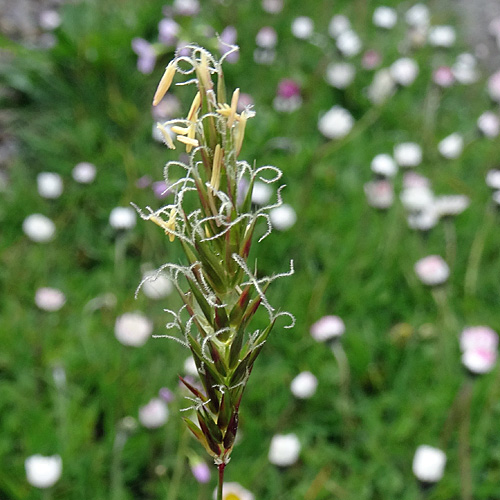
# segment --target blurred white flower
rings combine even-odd
[[[275,47],[277,43],[277,34],[274,28],[266,26],[260,29],[256,36],[256,44],[262,48],[271,49]]]
[[[495,102],[500,102],[500,71],[498,71],[493,74],[492,74],[488,80],[488,92],[492,100],[497,101]]]
[[[110,225],[115,229],[120,230],[124,230],[133,228],[136,224],[136,214],[135,210],[130,207],[116,207],[112,209],[110,214],[109,221]]]
[[[153,398],[145,405],[139,408],[139,412],[138,417],[141,424],[146,428],[153,429],[161,427],[168,420],[169,412],[166,404],[161,398]]]
[[[446,282],[449,276],[450,272],[448,265],[439,255],[432,255],[418,260],[414,267],[416,273],[419,279],[426,285],[434,286],[442,284]]]
[[[259,181],[255,181],[253,188],[252,195],[252,203],[255,203],[257,205],[262,206],[266,205],[269,201],[273,193],[273,190],[269,184]]]
[[[485,111],[478,119],[477,124],[478,128],[484,136],[491,138],[497,137],[500,132],[500,120],[497,114],[491,111]]]
[[[337,38],[337,42],[336,44],[339,51],[346,57],[351,57],[355,56],[361,52],[362,46],[362,42],[358,35],[353,30],[349,30],[341,33]]]
[[[499,206],[500,206],[500,190],[496,190],[492,195],[492,199],[495,204]]]
[[[461,359],[462,363],[471,373],[478,374],[484,374],[490,372],[495,367],[498,355],[497,356],[497,351],[491,351],[479,349],[470,349],[463,352]]]
[[[184,370],[185,373],[193,377],[197,377],[199,376],[195,360],[192,356],[190,356],[186,358],[186,359],[183,366]]]
[[[356,71],[355,65],[345,62],[341,62],[339,63],[330,63],[326,70],[326,81],[331,85],[336,88],[340,89],[344,89],[350,85],[354,79]]]
[[[200,7],[198,0],[174,0],[173,5],[174,12],[179,15],[186,16],[193,16],[199,13]]]
[[[393,177],[396,175],[398,168],[396,163],[392,157],[388,154],[377,154],[373,159],[371,163],[371,170],[375,173],[384,177]]]
[[[429,206],[422,210],[417,212],[413,212],[407,215],[407,220],[408,226],[412,229],[420,231],[428,231],[437,225],[439,221],[439,216],[433,206]]]
[[[469,206],[470,202],[468,196],[464,195],[443,195],[436,198],[434,202],[434,209],[439,217],[453,216],[457,215],[461,213]]]
[[[143,274],[143,279],[148,279],[142,285],[141,289],[145,295],[149,298],[156,300],[162,299],[171,294],[174,289],[174,287],[170,279],[169,279],[163,274],[159,274],[155,271],[149,271]]]
[[[460,350],[465,351],[472,349],[483,349],[491,351],[496,351],[498,348],[499,340],[498,335],[494,330],[487,326],[473,326],[464,328],[460,337]]]
[[[487,173],[486,178],[486,182],[487,186],[493,189],[500,190],[500,170],[498,169],[490,169]]]
[[[471,372],[475,374],[482,374],[490,372],[494,367],[496,363],[498,355],[498,336],[496,332],[487,326],[477,326],[473,327],[468,327],[463,330],[460,339],[460,347],[463,353],[462,358],[463,365]]]
[[[25,469],[28,482],[33,486],[40,488],[48,488],[54,485],[59,479],[62,473],[62,460],[59,455],[47,456],[37,454],[29,457],[25,460]]]
[[[50,31],[54,30],[60,26],[62,21],[59,13],[55,10],[51,9],[47,9],[40,12],[39,19],[39,23],[40,27],[44,30]]]
[[[290,386],[291,391],[294,396],[299,399],[307,399],[313,396],[317,389],[318,381],[316,377],[312,373],[308,371],[302,372],[293,379]]]
[[[333,315],[328,315],[321,318],[312,325],[310,329],[310,333],[314,340],[319,342],[323,342],[337,338],[343,335],[345,331],[345,325],[343,321],[340,317]]]
[[[419,72],[419,67],[415,60],[410,58],[405,57],[397,60],[390,66],[391,75],[395,82],[403,86],[408,86],[412,84],[415,80]]]
[[[269,213],[270,220],[272,227],[282,231],[288,229],[294,225],[297,219],[297,216],[294,209],[290,205],[286,204],[282,204],[281,206],[277,207],[271,209]]]
[[[417,143],[409,142],[406,142],[395,145],[394,150],[394,157],[397,164],[401,167],[409,168],[418,166],[422,161],[422,148]]]
[[[428,178],[418,173],[413,171],[409,171],[404,174],[403,179],[403,187],[404,189],[425,187],[430,189],[431,184]]]
[[[430,22],[430,14],[429,10],[427,6],[421,3],[417,3],[408,10],[405,15],[405,19],[408,25],[416,27],[428,26]]]
[[[86,162],[80,162],[73,168],[72,172],[72,176],[75,181],[83,184],[87,184],[92,183],[96,176],[96,167],[92,163]]]
[[[280,434],[274,435],[271,441],[268,457],[269,461],[273,464],[282,467],[290,466],[297,462],[301,447],[299,438],[293,433],[282,435]]]
[[[338,105],[333,107],[320,118],[318,124],[319,131],[326,137],[330,139],[341,139],[349,133],[354,125],[354,119],[350,113],[345,109]]]
[[[374,25],[381,28],[388,29],[392,29],[397,22],[397,12],[392,8],[384,6],[378,6],[374,11],[372,20]]]
[[[462,135],[458,133],[453,133],[438,143],[438,150],[440,154],[444,157],[448,159],[454,159],[458,158],[461,154],[463,150],[464,144],[464,140]]]
[[[63,292],[57,289],[48,287],[44,287],[37,289],[35,295],[35,304],[41,309],[47,311],[57,311],[61,309],[66,302],[66,298]]]
[[[451,47],[455,44],[456,38],[456,34],[455,29],[451,26],[446,26],[434,26],[430,28],[428,36],[428,40],[431,45],[438,47],[443,47],[447,48]]]
[[[223,500],[256,500],[253,494],[244,488],[238,483],[234,482],[223,483]],[[217,490],[214,491],[213,499],[216,500],[217,496]]]
[[[262,6],[263,10],[267,12],[272,14],[276,14],[280,13],[283,9],[283,0],[262,0]]]
[[[412,467],[414,475],[422,482],[431,483],[437,482],[443,477],[446,460],[446,454],[440,449],[426,445],[422,445],[418,447],[414,456]]]
[[[144,345],[150,336],[153,330],[153,323],[146,317],[143,314],[136,312],[125,313],[117,318],[115,324],[115,335],[118,341],[124,345],[136,347],[139,347]]]
[[[400,195],[401,201],[405,209],[411,212],[421,211],[426,209],[433,205],[434,197],[432,190],[427,186],[422,185],[405,188],[403,189]]]
[[[314,31],[314,25],[313,21],[310,17],[304,16],[299,16],[293,20],[291,28],[292,33],[296,38],[303,39],[309,39],[313,35]]]
[[[43,197],[49,199],[56,199],[62,194],[63,190],[63,182],[61,177],[59,174],[51,172],[42,172],[37,175],[37,185],[38,193]]]
[[[458,56],[455,62],[452,67],[453,74],[457,81],[465,85],[468,85],[476,82],[479,78],[479,73],[477,68],[477,64],[476,60],[473,55],[467,53],[463,53]]]
[[[364,185],[364,189],[368,204],[377,209],[385,210],[392,206],[394,199],[394,189],[392,183],[386,179],[382,179],[369,182]]]
[[[53,239],[56,230],[55,225],[52,220],[41,214],[31,214],[24,219],[22,226],[24,233],[33,241],[43,243],[47,242]]]
[[[351,24],[349,20],[346,16],[342,15],[334,15],[330,21],[328,28],[329,35],[333,38],[337,38],[339,36],[343,33],[351,29]]]
[[[396,87],[396,83],[392,76],[391,72],[389,68],[382,68],[376,72],[370,85],[367,91],[368,97],[373,104],[381,104],[394,94]]]

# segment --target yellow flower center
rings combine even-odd
[[[229,494],[224,496],[224,500],[241,500],[241,497],[233,493],[229,493]]]

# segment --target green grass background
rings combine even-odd
[[[459,438],[456,432],[443,444],[443,428],[452,402],[464,380],[457,340],[464,325],[486,324],[499,331],[498,278],[500,272],[498,218],[483,178],[488,169],[498,166],[499,142],[479,137],[474,127],[479,114],[492,107],[482,81],[470,87],[459,86],[440,92],[438,107],[428,107],[431,68],[452,63],[456,54],[467,48],[462,36],[450,52],[426,47],[413,54],[421,67],[418,79],[379,108],[373,108],[363,93],[373,73],[359,70],[355,84],[344,92],[330,88],[323,78],[326,63],[337,58],[332,39],[324,50],[292,37],[289,24],[296,15],[312,16],[316,31],[327,37],[327,25],[333,13],[347,14],[367,47],[381,51],[385,67],[398,58],[398,44],[406,32],[401,17],[411,3],[386,1],[399,10],[400,22],[390,33],[373,28],[370,17],[378,2],[347,1],[287,2],[281,15],[267,15],[256,1],[203,2],[200,16],[181,20],[185,36],[216,51],[216,42],[201,35],[206,23],[219,32],[230,23],[238,28],[241,61],[225,67],[227,85],[253,95],[257,116],[249,122],[241,158],[279,167],[284,172],[284,198],[298,213],[297,225],[284,233],[274,232],[255,251],[262,274],[285,271],[293,258],[295,275],[274,283],[269,292],[270,302],[296,315],[295,329],[276,328],[254,369],[241,409],[240,437],[225,479],[240,482],[260,500],[302,499],[413,500],[421,497],[410,467],[416,446],[424,443],[445,447],[448,457],[445,477],[427,498],[437,500],[460,498]],[[112,207],[131,203],[161,207],[150,190],[136,188],[136,180],[146,174],[161,181],[164,162],[179,156],[151,140],[150,100],[171,52],[160,58],[153,75],[140,75],[129,43],[135,35],[154,41],[164,1],[87,1],[62,8],[63,23],[56,33],[58,44],[49,51],[29,49],[2,38],[2,44],[11,58],[0,67],[1,81],[17,93],[0,104],[13,115],[8,132],[19,138],[19,155],[9,169],[10,185],[0,198],[0,464],[0,499],[42,499],[41,493],[25,481],[24,459],[35,453],[62,455],[64,474],[51,493],[53,499],[209,499],[215,486],[215,473],[209,486],[196,484],[185,461],[186,450],[202,451],[185,433],[177,410],[186,406],[176,382],[188,352],[172,341],[150,339],[142,349],[126,348],[113,337],[115,317],[138,309],[154,320],[154,333],[161,334],[168,319],[162,309],[179,303],[174,295],[158,303],[134,295],[143,262],[159,266],[182,258],[178,242],[170,244],[157,227],[140,221],[131,233],[117,238],[107,221]],[[446,291],[449,313],[445,315],[414,275],[413,266],[417,259],[436,252],[446,258],[446,229],[442,223],[425,235],[408,230],[399,200],[385,213],[376,212],[366,204],[362,185],[371,179],[370,161],[377,153],[390,152],[396,142],[416,141],[424,147],[424,162],[417,170],[431,178],[436,193],[467,193],[472,206],[450,224],[456,233],[456,258]],[[475,381],[470,438],[475,500],[500,498],[499,368]],[[136,412],[164,386],[176,392],[167,424],[154,432],[138,427],[118,456],[114,444],[121,419]],[[350,384],[343,392],[337,363],[327,346],[315,343],[308,333],[311,324],[325,314],[339,314],[347,324],[342,343],[350,364]],[[339,143],[326,143],[317,130],[317,117],[336,103],[347,107],[358,121],[354,131]],[[270,438],[277,433],[295,432],[303,443],[299,463],[282,471],[267,462]],[[287,76],[300,82],[304,102],[301,109],[289,115],[275,112],[271,106],[278,82]],[[263,25],[272,25],[279,34],[276,63],[270,67],[253,63],[254,37]],[[37,211],[55,220],[57,237],[48,244],[31,243],[22,232],[22,220]],[[295,401],[289,390],[290,380],[302,370],[311,370],[319,379],[318,391],[309,401]],[[36,191],[36,173],[53,170],[64,178],[64,194],[57,200],[43,200]],[[41,286],[61,288],[68,303],[57,313],[45,313],[34,306],[34,292]],[[437,142],[455,130],[465,133],[470,143],[459,160],[444,160],[437,154]],[[472,246],[484,244],[476,288],[468,292],[463,288]],[[97,165],[97,181],[87,186],[72,181],[71,169],[82,160]],[[89,313],[86,302],[110,292],[116,295],[116,305]],[[451,12],[430,2],[434,24],[457,23]],[[64,367],[68,387],[58,391],[52,376],[54,367]],[[398,340],[392,327],[407,322],[411,336]],[[273,139],[287,137],[292,147],[288,150],[273,148]],[[184,110],[189,106],[189,91],[179,88]],[[159,463],[167,472],[158,476]]]

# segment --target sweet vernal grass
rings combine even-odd
[[[143,218],[153,222],[163,229],[171,242],[178,241],[185,253],[186,265],[167,263],[157,273],[166,273],[174,283],[184,304],[179,311],[168,311],[174,318],[166,327],[179,331],[180,335],[172,337],[189,347],[195,362],[203,388],[199,388],[181,377],[183,383],[191,394],[193,417],[183,417],[189,429],[214,460],[219,470],[219,498],[221,498],[224,469],[230,458],[237,431],[240,402],[255,361],[278,317],[284,314],[290,318],[289,328],[294,324],[290,313],[277,311],[268,301],[265,294],[269,284],[276,278],[293,272],[265,277],[257,277],[256,265],[247,263],[257,221],[263,218],[269,227],[262,239],[272,231],[267,210],[282,203],[279,188],[275,205],[253,210],[251,200],[254,181],[258,178],[269,183],[280,180],[281,172],[274,167],[266,166],[258,168],[238,158],[244,138],[246,122],[255,115],[249,107],[238,112],[239,88],[227,97],[221,63],[202,47],[190,46],[191,56],[176,56],[167,66],[152,102],[157,105],[169,89],[177,72],[188,77],[184,84],[194,84],[197,90],[186,118],[171,120],[157,125],[170,149],[182,146],[190,156],[188,164],[173,160],[165,166],[165,180],[175,195],[174,201],[157,211],[139,212]],[[252,319],[261,306],[268,312],[268,324],[264,329],[252,330]]]

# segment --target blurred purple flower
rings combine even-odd
[[[164,387],[159,390],[159,397],[168,404],[174,400],[174,396],[173,392],[169,389],[165,387]]]
[[[237,29],[233,26],[227,26],[221,33],[219,37],[219,52],[223,55],[230,51],[236,43],[237,39]],[[226,59],[229,63],[236,63],[239,59],[239,50],[237,50],[228,55]]]
[[[159,121],[179,116],[180,110],[180,103],[179,99],[175,96],[169,93],[167,93],[165,97],[161,100],[159,104],[151,107],[154,120]]]
[[[161,199],[167,197],[170,193],[168,185],[163,180],[161,181],[153,182],[152,186],[153,192],[156,198]]]
[[[187,47],[190,43],[185,41],[181,40],[177,43],[176,51],[178,56],[188,56],[190,53],[190,49]]]
[[[191,470],[196,480],[200,483],[204,484],[209,482],[211,477],[211,473],[208,465],[204,462],[201,461],[191,466]]]
[[[497,102],[500,102],[500,71],[498,71],[495,73],[489,78],[488,83],[488,91],[491,98],[493,100]]]
[[[278,39],[277,34],[274,28],[266,26],[260,29],[256,36],[256,43],[259,47],[271,49],[275,47]]]
[[[138,58],[137,63],[137,67],[140,72],[144,74],[149,74],[153,71],[156,61],[156,53],[152,44],[142,38],[137,37],[132,40],[132,50],[137,54]]]
[[[376,68],[380,65],[381,61],[381,56],[379,52],[375,50],[371,49],[363,53],[362,60],[362,67],[367,70],[371,70]]]
[[[300,88],[298,84],[294,80],[290,79],[284,79],[279,82],[277,92],[277,96],[282,98],[289,99],[300,95]]]
[[[136,181],[136,187],[143,189],[149,186],[149,184],[150,186],[152,181],[150,176],[146,175],[141,177]]]
[[[273,106],[277,111],[286,112],[292,112],[296,110],[301,106],[302,102],[299,85],[293,79],[284,79],[279,82],[276,96],[273,102]]]
[[[451,68],[447,66],[440,66],[434,71],[432,76],[433,80],[438,86],[446,88],[452,86],[455,81],[455,77]]]
[[[243,178],[238,182],[237,189],[237,206],[240,207],[243,203],[246,197],[248,191],[249,185],[249,183],[247,179]]]
[[[178,24],[174,20],[170,18],[165,18],[160,21],[158,27],[159,34],[158,38],[160,42],[168,46],[172,46],[176,44],[178,35],[180,28]]]
[[[251,95],[247,93],[240,93],[240,94],[237,106],[237,112],[240,113],[246,108],[253,105],[254,101]]]

